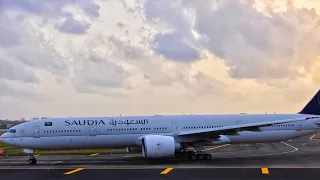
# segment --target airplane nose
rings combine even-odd
[[[4,137],[6,136],[4,136],[6,133],[2,134],[0,137],[0,141],[3,142],[4,142]]]
[[[0,141],[4,143],[14,145],[15,144],[12,138],[11,136],[10,138],[10,134],[6,133],[2,134],[0,137]]]
[[[0,140],[4,141],[5,139],[10,138],[10,135],[7,133],[5,133],[0,136]]]

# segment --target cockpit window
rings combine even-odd
[[[16,133],[16,129],[9,129],[8,132],[11,133]]]

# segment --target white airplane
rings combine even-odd
[[[310,102],[306,105],[302,111],[296,114],[245,114],[223,115],[171,115],[137,116],[101,117],[61,118],[53,118],[34,120],[14,126],[1,136],[0,140],[6,143],[17,147],[24,148],[24,152],[29,154],[30,158],[27,164],[36,164],[36,160],[33,155],[34,149],[77,149],[122,148],[126,147],[128,152],[139,150],[145,159],[188,156],[192,160],[208,160],[212,159],[211,154],[203,152],[205,146],[224,144],[247,143],[260,143],[277,142],[313,134],[320,130],[320,89]],[[197,151],[189,151],[188,148],[193,148]]]

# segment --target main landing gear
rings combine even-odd
[[[188,159],[191,160],[195,161],[196,160],[212,160],[212,155],[208,153],[200,152],[202,151],[196,151],[198,152],[193,152],[189,154],[188,155]]]
[[[184,150],[178,153],[176,153],[176,157],[188,157],[189,160],[194,160],[192,161],[199,160],[212,160],[212,155],[208,153],[205,153],[201,151],[195,151],[197,152],[191,151],[186,151]]]

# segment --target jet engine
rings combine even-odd
[[[170,157],[175,156],[175,153],[181,150],[181,144],[174,139],[174,138],[170,136],[158,135],[147,135],[142,138],[142,153],[145,158],[157,158]]]

